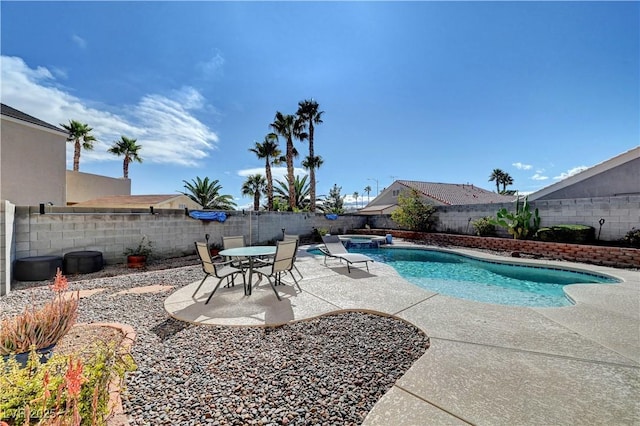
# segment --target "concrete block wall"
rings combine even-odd
[[[123,252],[138,245],[144,234],[153,243],[153,255],[161,258],[178,256],[194,253],[193,241],[205,241],[205,233],[210,235],[210,243],[222,244],[222,236],[243,235],[248,245],[271,243],[282,238],[282,228],[287,234],[311,235],[314,228],[325,229],[331,232],[345,232],[350,229],[362,227],[365,218],[355,215],[344,215],[335,220],[328,220],[323,214],[277,212],[227,212],[227,220],[222,223],[196,220],[186,216],[184,210],[156,209],[152,215],[149,210],[80,208],[74,207],[46,207],[45,214],[40,214],[39,206],[16,207],[14,258],[47,255],[63,255],[72,251],[96,250],[102,252],[105,263],[121,263],[125,261]]]

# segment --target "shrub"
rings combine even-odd
[[[541,228],[536,232],[535,237],[542,241],[568,243],[583,244],[591,242],[595,239],[595,228],[584,225],[553,225],[555,226]]]
[[[67,354],[54,354],[47,363],[41,364],[34,351],[31,352],[27,368],[21,368],[12,356],[8,361],[0,360],[0,420],[6,421],[12,424],[29,424],[29,420],[39,420],[41,424],[81,424],[104,425],[109,412],[109,382],[114,378],[122,380],[126,371],[132,370],[135,366],[130,356],[121,353],[114,343],[96,342],[93,347],[81,355]]]
[[[398,208],[392,212],[391,217],[393,221],[413,231],[428,231],[432,229],[435,224],[437,219],[435,215],[437,209],[432,205],[428,204],[423,201],[422,197],[418,191],[414,189],[401,193],[398,197]]]
[[[153,245],[146,235],[143,235],[137,247],[133,248],[127,248],[124,252],[124,256],[150,256],[152,252],[152,247]]]
[[[496,236],[496,230],[495,225],[491,222],[492,218],[490,217],[486,217],[475,220],[471,223],[475,229],[476,235],[481,236]]]
[[[632,247],[636,247],[640,248],[640,229],[636,229],[635,227],[628,231],[623,238],[624,242]]]
[[[54,292],[53,300],[40,309],[31,306],[25,307],[23,313],[13,318],[3,318],[0,322],[0,355],[5,355],[28,352],[32,349],[42,349],[54,344],[67,333],[76,321],[79,301],[79,293],[71,294],[65,294],[68,287],[67,281],[58,268],[54,282],[51,288]]]

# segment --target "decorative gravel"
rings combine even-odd
[[[344,313],[277,327],[230,327],[194,325],[171,319],[163,309],[163,302],[169,292],[114,295],[121,290],[152,285],[184,286],[203,277],[199,265],[121,275],[108,271],[86,280],[70,279],[71,290],[103,288],[107,290],[81,300],[78,322],[120,322],[134,327],[138,336],[131,352],[139,369],[127,375],[123,404],[132,425],[273,425],[287,424],[350,425],[360,424],[377,401],[429,346],[429,339],[415,327],[400,320],[364,313]],[[43,284],[35,287],[14,291],[0,299],[0,313],[10,315],[18,313],[29,303],[45,303],[52,294]]]

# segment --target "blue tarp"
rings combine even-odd
[[[331,220],[337,220],[338,218],[338,214],[327,214],[325,215],[326,219]]]
[[[206,221],[215,221],[224,222],[227,217],[226,213],[222,212],[210,211],[190,211],[188,215],[192,218],[201,220]]]

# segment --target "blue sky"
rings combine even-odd
[[[515,178],[512,188],[528,193],[638,146],[640,135],[640,2],[70,2],[1,2],[1,102],[56,125],[74,119],[90,124],[99,141],[93,152],[82,151],[80,171],[116,177],[122,176],[122,160],[106,151],[120,135],[137,138],[144,162],[131,164],[132,194],[168,194],[183,190],[183,181],[205,176],[221,181],[223,193],[234,195],[240,208],[252,202],[239,194],[247,175],[264,171],[264,163],[247,150],[268,133],[276,111],[295,113],[298,101],[314,98],[324,112],[324,123],[316,128],[315,149],[325,162],[317,172],[318,194],[327,194],[334,183],[342,187],[342,195],[363,194],[365,186],[381,190],[397,179],[473,184],[493,191],[495,185],[487,180],[493,168],[500,168]],[[308,145],[297,141],[299,174]],[[71,168],[72,145],[68,144],[67,168]]]

